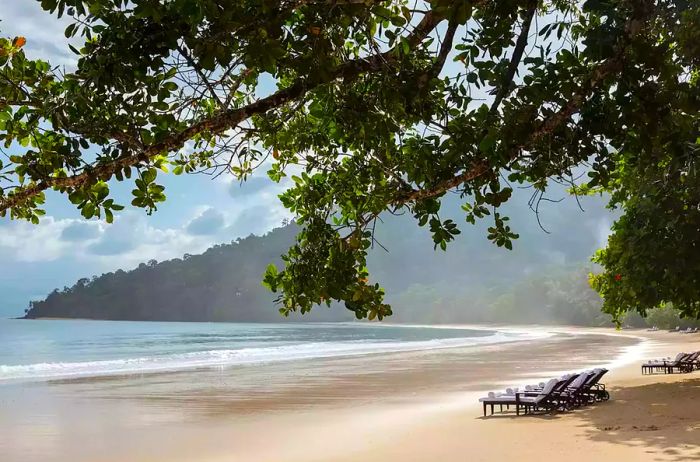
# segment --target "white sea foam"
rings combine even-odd
[[[477,346],[542,338],[540,334],[498,332],[485,336],[427,340],[421,341],[361,341],[293,343],[275,346],[241,348],[237,349],[217,349],[184,353],[93,361],[40,363],[21,365],[0,365],[0,382],[7,381],[44,380],[63,378],[146,373],[178,370],[203,367],[231,366],[311,359],[329,358],[360,355]]]

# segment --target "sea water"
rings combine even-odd
[[[221,323],[129,322],[76,320],[0,320],[0,383],[111,375],[138,374],[206,367],[222,367],[385,353],[486,345],[526,339],[527,334],[486,330],[385,325],[362,323],[286,323],[275,324]]]

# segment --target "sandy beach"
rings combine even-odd
[[[611,370],[605,381],[612,396],[611,401],[571,412],[554,415],[518,417],[510,415],[481,418],[478,404],[474,403],[460,410],[450,411],[412,426],[395,441],[378,443],[351,457],[339,457],[334,460],[345,461],[357,460],[372,461],[400,460],[407,461],[435,460],[448,461],[495,461],[503,460],[536,461],[565,459],[569,461],[667,461],[700,460],[700,371],[688,374],[660,375],[641,375],[639,362],[634,362]],[[700,336],[661,332],[623,331],[647,338],[648,357],[674,356],[678,351],[695,351],[700,349]]]
[[[4,388],[0,418],[0,448],[4,461],[109,462],[124,461],[274,461],[293,462],[326,461],[426,461],[500,460],[539,461],[565,457],[567,461],[614,460],[680,461],[700,459],[700,373],[642,376],[639,367],[642,359],[672,356],[678,352],[700,350],[700,336],[659,332],[531,327],[526,330],[544,333],[538,341],[493,345],[474,351],[461,348],[364,356],[296,364],[292,376],[288,366],[273,365],[246,369],[205,370],[123,377],[119,376],[61,380]],[[579,370],[601,364],[612,369],[604,380],[613,397],[609,402],[555,415],[516,417],[512,414],[484,418],[477,398],[489,391],[531,383],[568,371]]]
[[[611,401],[566,413],[550,415],[516,417],[512,413],[484,418],[475,393],[435,402],[433,406],[377,411],[365,410],[364,425],[352,420],[353,413],[343,422],[356,424],[352,428],[337,423],[318,432],[309,432],[304,436],[309,439],[289,445],[300,449],[282,456],[275,449],[247,455],[251,460],[334,461],[479,461],[536,461],[564,459],[568,461],[669,461],[700,460],[700,373],[665,375],[640,375],[640,361],[632,361],[611,369],[605,380],[612,397]],[[634,330],[618,333],[645,338],[643,354],[651,358],[673,356],[680,351],[694,351],[700,349],[700,336]],[[355,438],[346,438],[337,434],[343,430],[354,432]],[[585,329],[589,333],[610,331]],[[211,460],[240,460],[223,457]]]

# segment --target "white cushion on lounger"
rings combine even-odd
[[[520,402],[525,403],[533,403],[535,404],[540,402],[544,397],[544,395],[540,395],[536,396],[521,396],[520,398]]]
[[[544,387],[542,391],[536,396],[524,396],[522,395],[518,396],[520,402],[536,404],[543,400],[553,389],[559,381],[558,379],[551,379]],[[490,402],[492,401],[496,403],[503,402],[516,402],[516,395],[503,395],[505,396],[491,397],[491,396],[479,399],[480,402]]]
[[[496,395],[498,396],[480,398],[479,401],[482,402],[493,402],[497,403],[504,402],[511,402],[515,403],[516,399],[515,395]]]
[[[588,374],[584,373],[582,374],[581,374],[574,380],[572,382],[569,386],[569,388],[579,389],[588,379]]]
[[[545,395],[549,394],[559,381],[558,379],[551,379],[543,388],[541,395]]]

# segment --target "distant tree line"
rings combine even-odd
[[[392,300],[393,305],[402,307],[394,318],[404,322],[447,323],[451,322],[521,324],[570,325],[596,327],[613,326],[611,315],[601,312],[602,298],[587,284],[588,274],[597,269],[583,265],[572,266],[553,266],[546,271],[532,274],[513,284],[503,284],[477,289],[470,287],[460,290],[450,286],[414,284]],[[697,320],[680,317],[680,312],[669,305],[648,311],[645,319],[636,312],[629,312],[622,321],[623,327],[647,327],[656,326],[661,329],[682,328],[700,325]]]

